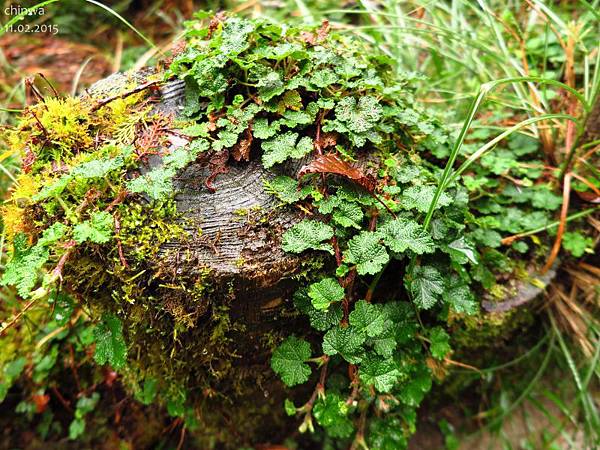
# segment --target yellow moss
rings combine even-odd
[[[0,212],[4,226],[4,230],[7,240],[12,241],[12,240],[16,234],[26,231],[24,216],[25,210],[14,203],[10,203],[0,208]]]
[[[22,173],[18,175],[13,192],[10,199],[17,201],[29,200],[33,196],[39,191],[40,183],[39,178],[26,173]]]
[[[75,149],[86,148],[92,145],[93,141],[89,128],[90,122],[89,109],[82,103],[80,99],[70,97],[64,98],[47,97],[43,104],[38,105],[34,112],[48,133],[51,141],[55,145],[64,153],[69,154]]]
[[[150,106],[139,108],[140,103],[146,94],[142,92],[138,94],[133,95],[123,98],[119,98],[112,101],[98,111],[98,119],[103,122],[106,133],[111,136],[114,141],[128,145],[134,142],[138,125],[144,122],[151,108]]]

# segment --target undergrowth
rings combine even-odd
[[[144,367],[128,349],[141,333],[128,328],[134,305],[155,306],[155,258],[161,243],[185,236],[177,224],[172,179],[186,166],[212,156],[243,163],[256,158],[273,173],[263,187],[280,201],[282,210],[302,210],[307,217],[282,234],[281,245],[289,253],[321,252],[333,268],[313,274],[313,281],[297,291],[292,302],[314,329],[307,335],[291,334],[274,350],[270,365],[288,387],[310,384],[310,392],[292,389],[282,408],[297,421],[300,432],[312,432],[316,440],[330,448],[403,449],[416,428],[418,408],[435,383],[442,383],[458,363],[452,356],[470,349],[459,330],[466,326],[480,343],[509,336],[497,330],[516,328],[514,316],[497,313],[512,306],[523,282],[545,287],[537,272],[552,267],[553,241],[563,246],[565,259],[593,252],[593,235],[582,220],[597,210],[584,202],[600,185],[596,171],[583,158],[571,163],[597,92],[597,79],[581,94],[574,82],[561,83],[509,65],[503,82],[488,83],[474,96],[459,134],[444,124],[443,115],[418,106],[425,84],[416,74],[398,69],[404,27],[386,20],[400,20],[399,12],[366,9],[334,12],[341,15],[369,15],[377,31],[360,24],[353,30],[368,37],[364,41],[330,28],[328,22],[313,28],[284,27],[269,21],[200,14],[186,26],[187,48],[175,56],[164,77],[186,80],[185,117],[176,122],[151,112],[146,91],[132,94],[133,84],[113,98],[46,98],[28,109],[6,139],[22,154],[23,170],[3,211],[4,235],[13,246],[2,280],[27,302],[1,330],[14,341],[0,355],[4,367],[0,393],[6,394],[25,369],[32,394],[16,411],[32,415],[49,411],[41,406],[50,388],[48,375],[60,352],[68,351],[89,362],[92,345],[94,363],[111,367],[129,377],[129,387],[144,404],[159,402],[194,428],[199,407],[185,380],[160,379],[161,369]],[[531,382],[537,381],[560,347],[575,382],[592,441],[597,420],[597,408],[584,389],[596,375],[597,351],[588,370],[578,370],[555,320],[550,318],[543,361]],[[53,312],[43,320],[42,345],[16,331],[29,308],[43,301]],[[79,398],[69,430],[70,438],[82,436],[86,417],[100,397],[90,388]],[[502,83],[513,87],[507,98],[491,98],[501,105],[484,120],[473,121],[487,94]],[[428,64],[436,71],[457,51],[432,39]],[[170,153],[163,151],[169,129],[175,129],[190,142]],[[102,286],[110,286],[110,303],[93,304],[87,297]],[[583,201],[569,211],[561,191],[573,187]],[[511,407],[492,415],[495,425],[532,391],[529,383]],[[450,30],[416,19],[416,25],[447,37]],[[504,123],[507,105],[523,110],[517,122]],[[564,155],[555,159],[554,149],[565,135],[572,141]],[[447,68],[438,85],[453,84],[456,74]],[[566,110],[549,108],[557,96],[565,95]],[[185,280],[184,295],[192,295],[199,280]],[[154,153],[163,163],[151,169],[144,163]],[[558,55],[536,71],[564,63]],[[94,271],[109,266],[110,282]],[[544,48],[556,44],[545,30]],[[438,18],[448,12],[441,5],[431,16]],[[561,128],[565,118],[578,126]],[[505,131],[494,138],[498,121]],[[596,67],[587,55],[587,70]]]

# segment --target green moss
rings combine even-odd
[[[452,338],[457,352],[470,354],[472,350],[487,348],[496,348],[500,346],[501,342],[507,341],[516,331],[528,328],[534,322],[534,315],[528,308],[523,307],[504,312],[496,312],[492,313],[484,312],[469,316],[462,315],[450,316],[448,322],[452,329]]]

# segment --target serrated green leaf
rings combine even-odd
[[[273,353],[271,361],[271,367],[281,378],[284,383],[288,386],[292,386],[306,382],[311,374],[311,368],[306,363],[311,357],[311,349],[309,343],[292,335],[286,339]]]
[[[280,73],[276,71],[270,71],[265,75],[261,78],[257,84],[259,94],[262,100],[266,102],[274,97],[279,95],[283,93],[285,89],[285,85],[283,81]]]
[[[399,391],[399,396],[403,403],[409,406],[418,406],[421,402],[427,392],[431,389],[432,383],[431,375],[429,371],[426,367],[419,365],[416,371],[411,376],[409,380]]]
[[[96,346],[94,357],[95,361],[101,365],[108,363],[115,369],[120,369],[126,366],[127,349],[122,332],[122,323],[114,314],[104,314],[101,321],[96,327],[94,331]]]
[[[319,250],[323,250],[333,254],[333,249],[330,243],[325,242],[333,237],[333,229],[328,225],[318,221],[310,220],[304,220],[296,224],[284,233],[282,239],[282,246],[285,252],[300,253],[308,249]]]
[[[19,295],[24,298],[28,298],[38,279],[42,268],[49,258],[49,250],[44,246],[38,245],[29,247],[27,237],[24,233],[20,233],[15,236],[13,244],[14,248],[13,254],[11,259],[6,266],[0,284],[4,286],[10,285],[16,287]]]
[[[380,232],[383,238],[384,243],[393,251],[397,253],[402,253],[409,249],[417,254],[432,253],[435,249],[434,243],[430,235],[424,231],[421,225],[409,219],[398,218],[388,222],[380,228]]]
[[[431,266],[416,266],[411,274],[410,289],[414,303],[421,309],[429,309],[437,303],[444,290],[444,281],[441,275],[437,269]]]
[[[114,158],[98,159],[83,163],[73,168],[71,174],[75,177],[80,179],[103,178],[113,171],[122,167],[125,162],[125,158],[122,154]],[[127,154],[131,153],[131,149],[125,153],[127,153]]]
[[[356,364],[361,362],[363,350],[362,345],[365,341],[366,338],[364,334],[351,327],[343,328],[339,326],[331,329],[326,333],[323,339],[323,352],[328,355],[334,355],[339,353],[345,360],[351,363]]]
[[[328,309],[331,303],[338,302],[344,299],[344,290],[336,279],[332,278],[326,278],[318,282],[311,284],[308,291],[308,296],[311,298],[313,307],[318,310],[324,310]]]
[[[354,431],[352,423],[347,416],[348,412],[348,407],[342,397],[335,393],[328,392],[323,399],[319,398],[315,404],[313,411],[317,422],[327,430],[329,436],[336,438],[345,438],[350,436]]]
[[[469,287],[458,277],[453,277],[450,282],[448,287],[444,291],[442,295],[443,300],[457,313],[471,315],[477,313],[479,308],[474,296]]]
[[[38,202],[61,194],[73,178],[72,174],[67,174],[61,176],[52,183],[46,186],[31,198],[34,202]]]
[[[269,168],[290,158],[297,159],[302,157],[311,152],[313,148],[312,140],[308,136],[302,137],[297,143],[298,137],[298,133],[288,131],[270,140],[263,142],[261,147],[263,151],[262,162],[265,167]]]
[[[365,300],[361,300],[356,303],[354,309],[349,315],[349,323],[358,331],[365,334],[369,337],[375,337],[382,333],[384,329],[384,324],[387,318],[387,316],[384,311],[376,305],[370,304]]]
[[[136,399],[145,405],[150,405],[154,400],[157,394],[158,382],[155,378],[149,377],[145,379],[142,390],[135,395]]]
[[[339,78],[333,70],[327,68],[316,71],[311,77],[309,82],[317,88],[323,88],[333,84],[338,83]]]
[[[387,358],[391,357],[393,353],[396,349],[398,344],[397,340],[397,336],[400,325],[390,323],[389,321],[384,328],[383,332],[372,338],[367,342],[373,346],[373,348],[377,354]]]
[[[276,196],[277,198],[285,203],[290,204],[306,198],[308,196],[310,187],[306,187],[302,189],[298,189],[298,181],[288,176],[278,176],[270,180],[265,180],[264,182],[265,190],[269,193]]]
[[[127,182],[126,186],[129,191],[133,193],[145,193],[151,198],[155,200],[161,200],[166,198],[173,193],[173,188],[172,181],[176,173],[176,169],[164,166],[152,170],[145,174]]]
[[[334,222],[344,227],[353,227],[357,229],[361,229],[360,224],[363,219],[363,212],[359,205],[345,201],[341,201],[338,206],[334,210],[332,218]]]
[[[353,97],[348,96],[339,101],[335,108],[336,119],[345,124],[349,130],[355,133],[362,133],[371,130],[377,123],[380,119],[382,114],[382,108],[377,99],[371,96],[366,96],[360,97],[358,101]]]
[[[180,133],[186,136],[192,137],[202,137],[207,138],[210,136],[209,127],[209,122],[204,122],[202,123],[195,123],[191,125],[185,127],[179,130]]]
[[[269,121],[265,118],[259,118],[254,122],[252,130],[254,138],[265,140],[270,138],[274,136],[278,133],[281,126],[278,121],[272,121],[269,125]]]
[[[68,229],[67,226],[60,222],[56,222],[44,231],[41,236],[36,245],[45,246],[49,246],[53,244],[62,239]]]
[[[412,186],[404,190],[400,202],[401,206],[406,209],[415,209],[423,213],[427,213],[433,200],[435,191],[436,191],[437,187],[432,185],[421,185],[419,186]],[[440,196],[435,208],[437,209],[451,204],[452,200],[444,191]]]
[[[359,371],[359,376],[362,382],[367,385],[373,385],[378,392],[390,392],[396,383],[401,374],[392,358],[386,359],[372,355],[368,355],[361,363]]]
[[[332,304],[327,310],[323,311],[315,309],[312,305],[311,300],[307,293],[307,289],[299,289],[293,296],[294,303],[298,309],[309,317],[311,327],[319,331],[326,331],[335,325],[338,325],[342,319],[343,315],[341,304],[339,303]]]
[[[563,236],[562,246],[566,250],[571,253],[575,257],[579,257],[583,256],[587,248],[592,249],[594,242],[592,238],[585,236],[579,232],[566,232]]]
[[[114,222],[112,215],[105,211],[100,211],[92,214],[91,218],[75,226],[73,230],[73,238],[77,243],[81,243],[88,241],[101,244],[109,241],[112,237]]]
[[[344,262],[351,264],[356,264],[358,275],[370,274],[374,275],[381,271],[384,266],[389,260],[389,256],[380,241],[382,237],[377,233],[363,230],[360,234],[352,238],[348,243],[348,249],[344,254]]]

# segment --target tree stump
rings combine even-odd
[[[123,323],[131,346],[129,360],[130,368],[125,380],[138,389],[144,379],[149,376],[182,386],[202,412],[196,436],[202,449],[213,439],[228,448],[284,439],[294,425],[293,420],[286,418],[282,405],[286,395],[282,384],[269,366],[272,350],[282,338],[293,332],[301,334],[310,328],[292,308],[292,295],[310,268],[320,267],[324,264],[315,256],[300,257],[284,253],[281,247],[281,237],[284,231],[303,217],[300,211],[281,205],[277,199],[265,191],[263,182],[276,174],[263,167],[258,157],[247,162],[229,162],[227,171],[214,177],[211,191],[206,182],[213,170],[210,161],[192,163],[178,174],[175,180],[177,210],[182,216],[179,223],[187,232],[184,240],[167,242],[161,249],[155,264],[162,280],[168,279],[177,285],[178,279],[199,280],[206,285],[202,298],[190,298],[159,283],[154,292],[157,305],[132,305],[125,314],[136,319],[134,324]],[[103,98],[112,95],[133,83],[143,84],[151,72],[143,71],[129,75],[116,74],[98,82],[88,90],[93,97]],[[166,116],[178,116],[183,108],[185,91],[182,80],[164,84],[154,111]],[[188,144],[174,132],[168,137],[173,147]],[[283,167],[283,174],[295,177],[298,164],[288,164]],[[161,157],[151,157],[148,164],[148,170],[161,164]],[[174,316],[186,316],[184,329]],[[174,329],[179,330],[171,345],[168,340]]]
[[[306,336],[311,328],[294,310],[291,299],[294,292],[312,270],[320,268],[326,263],[315,256],[299,257],[285,253],[281,248],[281,237],[284,231],[302,218],[303,213],[288,206],[283,206],[264,189],[264,181],[276,175],[275,171],[265,169],[255,153],[248,162],[229,161],[227,170],[214,176],[215,167],[210,160],[192,163],[178,174],[175,181],[177,210],[182,216],[180,223],[187,232],[185,240],[167,242],[161,249],[155,262],[162,275],[176,284],[179,278],[201,280],[209,286],[199,301],[158,285],[154,293],[158,306],[171,314],[159,314],[147,305],[133,305],[128,314],[139,319],[140,314],[145,318],[126,328],[132,345],[130,355],[141,355],[129,363],[133,366],[124,378],[138,388],[144,378],[150,376],[181,385],[201,411],[200,426],[195,434],[201,447],[214,440],[229,448],[261,442],[280,442],[298,424],[283,415],[283,399],[290,394],[271,370],[269,362],[273,349],[280,339],[293,333]],[[166,116],[179,116],[184,107],[185,83],[177,79],[162,86],[154,111]],[[542,290],[520,281],[517,296],[500,303],[483,300],[484,315],[505,313],[526,306],[539,296]],[[141,85],[152,72],[144,71],[130,75],[116,74],[95,84],[89,91],[93,96],[102,98],[120,91],[133,80]],[[302,161],[281,166],[277,172],[295,178]],[[170,346],[168,342],[174,328],[178,330],[177,315],[188,316],[187,323]],[[172,149],[188,143],[172,131],[169,138]],[[393,283],[389,292],[398,292],[398,279],[387,280],[384,276],[383,283]],[[161,157],[151,157],[148,164],[148,170],[161,164]],[[542,282],[547,283],[555,276],[554,270]]]

